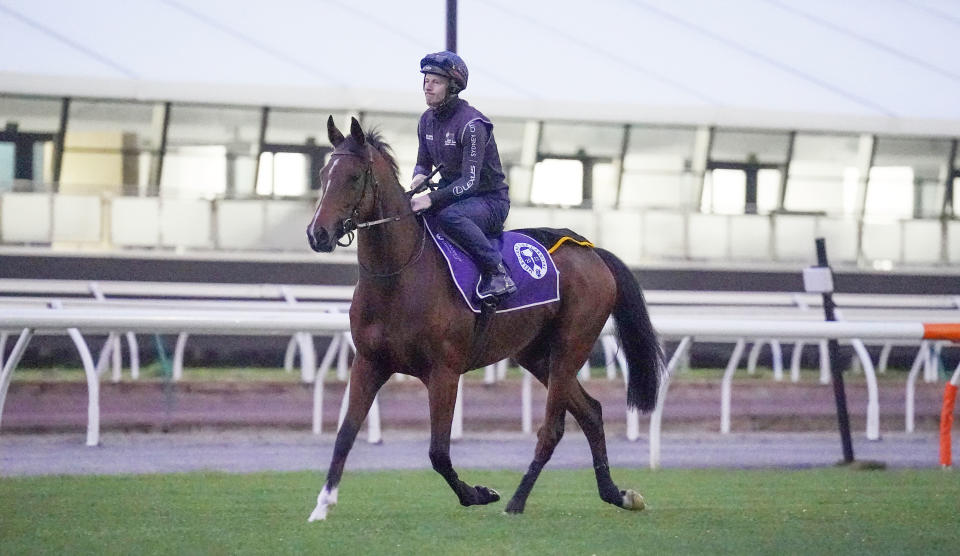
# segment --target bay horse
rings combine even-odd
[[[662,350],[648,315],[640,286],[626,265],[610,252],[566,242],[552,254],[560,276],[560,301],[492,316],[481,339],[476,337],[476,315],[469,309],[453,283],[442,255],[432,245],[421,217],[412,212],[406,192],[398,181],[398,167],[389,147],[376,132],[365,134],[355,117],[346,138],[329,117],[327,124],[328,137],[335,150],[321,172],[322,197],[306,232],[311,248],[318,252],[332,252],[342,237],[357,230],[359,277],[348,316],[357,354],[352,365],[347,414],[337,435],[327,478],[309,521],[325,519],[330,505],[335,505],[345,461],[378,390],[394,372],[418,377],[428,389],[431,430],[429,456],[433,469],[443,476],[463,507],[498,502],[500,493],[483,485],[471,486],[460,479],[450,460],[450,432],[460,375],[511,356],[547,388],[546,408],[533,460],[504,511],[521,514],[534,483],[563,435],[566,411],[571,413],[588,439],[601,500],[621,508],[638,511],[644,507],[642,496],[632,490],[620,490],[612,480],[608,464],[600,403],[588,395],[576,377],[612,312],[629,367],[627,404],[647,412],[655,407],[663,364]]]

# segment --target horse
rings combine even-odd
[[[330,117],[327,122],[328,139],[335,148],[320,173],[322,193],[315,215],[306,229],[310,247],[317,252],[331,252],[356,231],[359,276],[349,313],[350,327],[357,353],[351,367],[348,408],[336,438],[327,477],[309,521],[325,520],[330,507],[336,504],[345,461],[377,392],[394,372],[417,377],[428,389],[430,424],[429,459],[434,470],[444,478],[462,506],[485,505],[500,500],[498,491],[482,485],[471,486],[460,479],[450,459],[450,432],[459,378],[465,372],[511,357],[548,389],[544,421],[538,432],[534,458],[504,512],[521,514],[535,482],[563,435],[566,411],[571,413],[589,441],[600,499],[627,511],[644,509],[643,496],[631,489],[620,490],[610,476],[600,404],[583,389],[576,376],[612,313],[628,364],[627,405],[648,412],[654,408],[663,367],[663,353],[647,311],[640,286],[628,267],[610,251],[565,242],[552,254],[560,276],[560,300],[517,311],[497,313],[490,317],[484,334],[478,334],[477,316],[459,296],[439,250],[431,246],[423,218],[411,210],[408,195],[398,181],[398,166],[390,148],[375,130],[365,134],[359,122],[352,117],[349,136],[344,136]]]

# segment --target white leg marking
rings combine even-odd
[[[338,488],[333,488],[331,492],[326,485],[318,496],[317,505],[308,519],[308,522],[312,522],[321,520],[325,520],[328,512],[328,507],[337,504],[338,496]]]

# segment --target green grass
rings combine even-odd
[[[504,500],[486,507],[461,508],[441,478],[431,471],[347,473],[340,490],[340,501],[325,523],[306,523],[323,476],[315,473],[268,473],[247,475],[204,473],[141,476],[0,478],[0,554],[130,553],[147,554],[410,554],[852,554],[856,553],[955,554],[957,549],[956,517],[960,506],[960,482],[954,474],[937,470],[865,472],[839,468],[800,471],[614,470],[619,485],[643,491],[649,508],[639,513],[625,512],[599,502],[591,471],[547,470],[542,475],[522,516],[503,516]],[[467,480],[510,492],[519,483],[519,473],[465,470],[460,474]]]

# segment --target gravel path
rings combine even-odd
[[[68,474],[129,474],[183,472],[205,470],[240,472],[313,470],[324,473],[333,451],[333,434],[316,437],[305,431],[247,430],[159,433],[110,433],[103,435],[101,447],[84,447],[82,434],[0,435],[0,476]],[[746,433],[723,435],[716,433],[675,433],[663,435],[662,460],[663,468],[797,468],[831,466],[841,459],[840,437],[835,433]],[[473,433],[452,445],[454,466],[465,468],[524,470],[532,459],[536,437],[517,433]],[[359,437],[347,463],[348,471],[394,469],[429,469],[427,433],[387,430],[382,444],[372,446]],[[880,441],[868,441],[861,435],[854,435],[854,450],[858,460],[877,460],[895,468],[938,468],[938,445],[936,432],[886,434]],[[645,436],[635,443],[617,435],[608,436],[608,449],[612,466],[646,468],[649,464],[649,448]],[[591,463],[588,446],[581,432],[571,429],[559,445],[548,468],[589,468]]]

